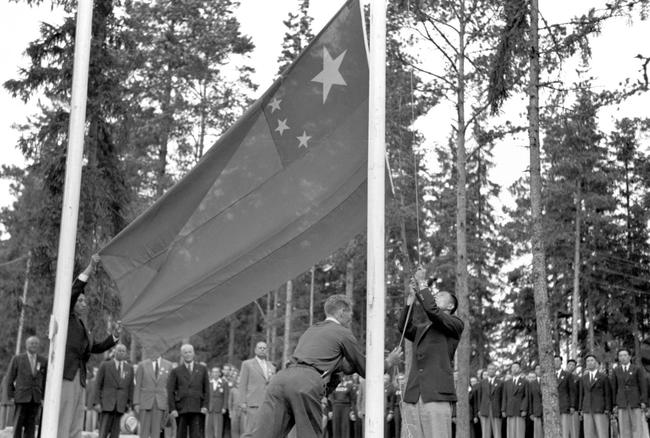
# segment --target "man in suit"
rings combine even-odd
[[[365,377],[365,359],[356,340],[349,327],[352,319],[352,304],[349,298],[341,294],[329,296],[324,305],[326,320],[312,325],[300,338],[287,367],[274,376],[267,388],[257,422],[258,426],[252,435],[256,438],[282,438],[295,426],[296,436],[300,438],[322,438],[322,397],[338,385],[337,373],[352,374],[356,372]],[[395,349],[388,357],[384,368],[389,368],[399,359],[400,351]]]
[[[528,403],[529,399],[528,390],[528,385],[521,373],[521,367],[519,362],[514,362],[511,366],[512,379],[505,382],[503,387],[502,398],[502,415],[506,418],[507,438],[525,438],[525,420],[529,408]]]
[[[352,407],[355,400],[353,396],[353,385],[348,376],[344,376],[339,384],[329,396],[329,401],[332,408],[332,435],[335,437],[348,437],[351,435],[350,430],[350,418],[352,411]]]
[[[413,437],[450,438],[452,429],[452,404],[457,400],[453,375],[453,359],[465,323],[454,314],[457,306],[457,300],[451,293],[442,291],[435,294],[431,291],[423,269],[418,269],[410,286],[406,306],[403,312],[398,328],[405,338],[414,343],[412,350],[412,362],[403,399],[403,425],[408,425],[408,434]],[[426,324],[413,324],[413,312],[408,310],[417,298],[428,319]]]
[[[228,381],[229,389],[228,401],[227,406],[229,421],[224,427],[226,435],[230,431],[230,438],[240,438],[242,429],[240,394],[239,391],[239,379],[238,370],[232,369],[230,376],[230,380]]]
[[[608,438],[609,430],[608,418],[612,405],[611,388],[607,376],[598,370],[599,363],[594,354],[588,354],[585,358],[586,371],[584,372],[579,385],[578,409],[582,416],[584,425],[584,438]]]
[[[44,356],[38,355],[40,343],[39,338],[31,335],[26,341],[26,353],[17,355],[12,358],[8,369],[6,382],[8,398],[14,400],[15,407],[14,418],[14,437],[34,438],[39,411],[43,397],[46,375],[47,362]]]
[[[478,416],[480,420],[482,434],[482,438],[501,438],[502,422],[501,418],[502,406],[501,408],[502,396],[502,381],[496,377],[496,365],[492,363],[487,366],[487,378],[482,380],[479,384],[476,395],[478,408]]]
[[[557,354],[554,359],[554,363],[558,388],[559,408],[561,419],[562,438],[578,438],[577,432],[574,426],[573,416],[577,403],[577,387],[576,382],[572,374],[562,369],[563,358]]]
[[[194,361],[195,355],[193,346],[185,343],[181,348],[182,363],[171,371],[167,384],[168,402],[171,417],[176,419],[177,425],[177,438],[204,438],[205,432],[205,416],[208,412],[209,396],[209,379],[206,367]]]
[[[61,403],[59,417],[57,438],[81,438],[83,426],[85,401],[86,367],[91,355],[105,352],[114,346],[117,342],[121,333],[121,326],[119,322],[113,326],[112,333],[100,342],[96,342],[88,330],[85,320],[88,313],[88,303],[84,292],[88,279],[92,275],[99,260],[99,255],[93,255],[89,264],[83,272],[73,282],[72,289],[63,374],[63,381],[61,391]]]
[[[95,393],[95,407],[101,413],[99,429],[99,438],[119,438],[121,416],[130,408],[133,399],[134,381],[133,367],[126,360],[128,354],[125,344],[117,344],[114,351],[114,359],[103,362],[100,366],[97,375]]]
[[[206,437],[213,438],[222,438],[224,430],[224,415],[227,411],[228,397],[228,383],[226,379],[221,376],[221,368],[217,367],[213,367],[210,374],[210,384],[209,409],[206,421]]]
[[[528,373],[529,397],[529,405],[530,417],[532,425],[533,437],[536,438],[543,438],[544,435],[542,419],[543,415],[543,410],[541,388],[541,369],[540,365],[536,365],[534,372]]]
[[[630,363],[631,357],[629,350],[623,348],[618,351],[618,357],[619,365],[613,371],[611,378],[611,383],[613,402],[613,412],[617,414],[619,425],[621,438],[643,438],[643,430],[642,423],[644,420],[643,415],[647,402],[647,386],[645,372],[643,368]]]
[[[142,438],[159,438],[162,427],[162,421],[167,411],[167,381],[172,368],[172,363],[159,355],[154,359],[146,359],[141,362],[137,368],[135,378],[135,383],[133,401],[135,411],[139,416],[139,436]]]
[[[241,411],[243,417],[244,429],[242,433],[242,438],[247,438],[251,436],[256,427],[256,418],[258,410],[264,399],[266,387],[275,372],[275,368],[273,364],[266,359],[267,345],[265,342],[258,342],[255,347],[254,353],[254,357],[243,362],[241,367],[239,391],[240,391]]]

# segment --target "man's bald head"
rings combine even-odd
[[[445,291],[440,291],[435,294],[436,305],[437,304],[439,308],[452,314],[456,311],[457,305],[457,301],[456,297],[452,293]]]

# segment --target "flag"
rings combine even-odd
[[[345,244],[366,227],[367,132],[368,114],[368,60],[362,13],[358,0],[348,1],[298,58],[271,87],[217,142],[190,172],[100,251],[103,266],[120,291],[122,324],[137,336],[144,346],[160,352],[221,319],[301,273]]]

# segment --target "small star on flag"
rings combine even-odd
[[[269,106],[271,107],[271,113],[273,113],[277,110],[280,110],[280,104],[282,101],[283,100],[276,98],[278,97],[274,97],[268,105]]]
[[[312,138],[311,136],[307,136],[306,131],[303,131],[303,132],[302,136],[295,137],[299,140],[299,144],[298,146],[299,148],[302,147],[308,148],[308,140]]]
[[[285,120],[278,120],[278,127],[274,130],[277,131],[282,136],[284,131],[289,129],[289,127],[287,124],[287,119],[283,119]]]
[[[333,59],[326,47],[323,47],[323,70],[311,80],[314,82],[321,82],[323,85],[323,104],[325,103],[332,85],[340,85],[347,86],[346,82],[339,71],[343,59],[347,51],[345,49],[337,58]]]

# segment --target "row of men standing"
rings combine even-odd
[[[555,363],[558,390],[562,438],[610,438],[610,419],[615,420],[613,424],[620,438],[648,438],[648,427],[644,415],[647,402],[649,381],[643,368],[630,363],[630,351],[623,349],[618,352],[618,364],[608,376],[602,368],[596,356],[590,354],[585,357],[586,370],[580,376],[574,373],[575,361],[570,360],[566,370],[562,370],[562,357],[556,356]],[[502,380],[496,376],[496,367],[490,364],[483,379],[470,389],[471,412],[475,424],[480,424],[481,436],[485,438],[524,438],[528,436],[543,437],[543,413],[541,389],[541,374],[539,366],[527,376],[522,375],[519,363],[512,363],[508,380]],[[532,433],[526,433],[527,418],[532,424]],[[506,428],[502,429],[502,419],[506,420]]]

